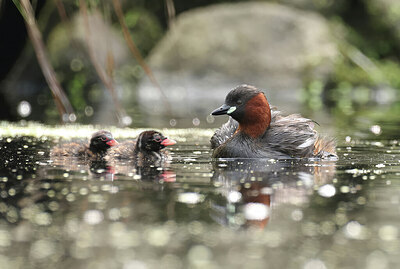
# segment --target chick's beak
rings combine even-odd
[[[114,139],[112,139],[108,141],[107,140],[106,144],[112,147],[113,146],[118,145],[118,142]]]
[[[222,115],[227,114],[227,113],[231,107],[229,105],[223,104],[222,106],[218,108],[211,112],[211,115]]]
[[[176,141],[168,138],[165,138],[161,143],[161,145],[166,146],[168,146],[176,144]]]

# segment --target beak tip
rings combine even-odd
[[[109,141],[105,143],[108,145],[112,147],[118,145],[119,144],[115,139],[111,139],[113,140],[109,140]]]
[[[221,110],[221,108],[216,108],[218,109],[213,110],[210,115],[215,116],[216,115],[220,115],[218,114]]]
[[[230,106],[229,106],[225,104],[220,107],[211,112],[211,115],[215,116],[218,115],[223,115],[227,114],[227,112],[230,108]]]
[[[166,138],[166,139],[161,142],[161,145],[165,146],[169,146],[173,145],[177,143],[175,140]]]

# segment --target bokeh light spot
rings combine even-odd
[[[26,101],[22,101],[18,104],[17,109],[18,114],[22,117],[28,117],[31,113],[31,106],[29,102]]]

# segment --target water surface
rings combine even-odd
[[[160,167],[136,167],[129,161],[92,163],[76,159],[50,159],[49,152],[52,146],[63,141],[82,140],[94,130],[93,126],[57,127],[29,124],[24,126],[3,124],[0,141],[0,260],[1,268],[274,268],[396,268],[400,263],[399,223],[400,219],[400,148],[398,138],[397,123],[355,124],[352,129],[337,131],[339,161],[295,160],[212,160],[209,145],[210,129],[167,129],[162,132],[179,142],[171,148],[172,161]],[[135,137],[141,130],[112,128],[113,132],[119,141]]]

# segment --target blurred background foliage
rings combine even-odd
[[[301,101],[306,110],[311,112],[324,109],[341,119],[367,110],[371,105],[383,105],[387,107],[386,117],[399,115],[400,109],[398,100],[400,85],[400,4],[397,0],[261,0],[257,2],[271,2],[317,13],[326,18],[337,40],[340,53],[337,58],[332,72],[327,80],[321,80],[311,75],[305,75],[301,92]],[[113,107],[110,94],[100,80],[86,52],[87,46],[84,40],[85,33],[81,26],[83,22],[80,13],[82,2],[75,0],[31,0],[52,66],[56,69],[57,77],[66,93],[75,111],[78,122],[91,123],[116,121],[114,116],[106,115]],[[53,99],[39,68],[26,31],[23,18],[11,1],[0,0],[0,34],[2,38],[0,45],[0,119],[13,121],[24,118],[18,110],[21,101],[26,100],[30,103],[32,112],[25,118],[51,123],[58,123],[59,117]],[[145,121],[142,114],[137,108],[136,87],[140,80],[146,75],[142,67],[126,48],[119,48],[115,40],[123,40],[122,28],[114,11],[112,1],[85,0],[90,13],[90,24],[102,25],[102,37],[97,36],[97,32],[92,33],[93,41],[103,47],[93,53],[108,54],[105,59],[100,57],[100,62],[116,86],[118,95],[131,119],[127,124],[144,125]],[[185,11],[220,3],[249,2],[236,0],[175,0],[171,1],[155,0],[137,0],[125,1],[121,0],[125,21],[134,42],[144,59],[168,32],[171,20]],[[60,11],[60,1],[65,9],[65,19]],[[128,104],[123,100],[129,100]]]

